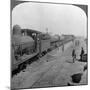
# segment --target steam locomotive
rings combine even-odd
[[[70,37],[68,39],[64,38],[66,39],[64,40],[65,39],[61,40],[59,36],[55,37],[50,36],[48,33],[43,33],[35,30],[27,29],[19,29],[21,28],[17,26],[17,29],[15,29],[13,28],[12,38],[11,49],[11,57],[12,55],[11,60],[11,67],[12,71],[16,69],[16,68],[20,68],[27,63],[28,63],[28,60],[29,62],[31,58],[35,57],[39,58],[42,54],[42,53],[46,53],[56,47],[60,46],[62,43],[62,42],[64,43],[63,41],[68,40],[66,41],[72,40],[72,36],[68,36]]]

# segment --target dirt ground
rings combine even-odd
[[[80,42],[81,43],[77,46],[75,46],[75,42],[69,42],[68,44],[64,45],[64,51],[62,51],[62,47],[60,47],[52,51],[46,55],[30,65],[28,65],[26,69],[22,71],[17,75],[14,76],[11,80],[11,84],[12,88],[35,88],[39,87],[60,86],[65,86],[82,85],[86,85],[87,83],[87,68],[84,72],[84,66],[88,63],[86,62],[78,62],[80,61],[76,60],[80,58],[81,48],[82,46],[84,49],[85,53],[87,53],[87,50],[85,41],[81,38],[77,38]],[[72,55],[72,51],[74,47],[76,54],[76,58],[77,58],[73,64]],[[74,81],[72,75],[74,75],[75,76]]]

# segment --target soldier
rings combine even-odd
[[[75,49],[73,49],[72,53],[73,63],[74,63],[76,58]]]

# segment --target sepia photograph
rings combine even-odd
[[[88,53],[88,5],[76,4],[70,4],[47,2],[31,1],[27,1],[11,0],[11,17],[10,15],[11,21],[11,71],[11,89],[23,89],[40,88],[53,87],[74,86],[87,85],[88,83],[88,57],[87,59]]]

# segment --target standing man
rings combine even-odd
[[[64,53],[64,43],[62,43],[62,50]]]
[[[80,57],[81,57],[81,61],[82,59],[83,54],[84,56],[84,50],[82,46]]]
[[[75,49],[73,49],[72,53],[73,63],[74,63],[76,58]]]

